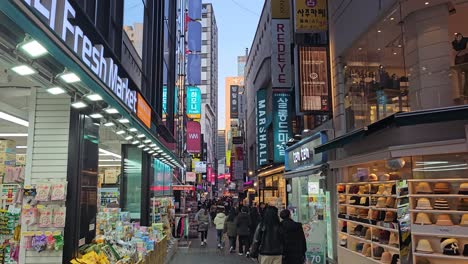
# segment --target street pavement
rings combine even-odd
[[[229,242],[225,240],[225,248],[221,250],[217,248],[216,230],[214,228],[210,228],[208,235],[208,245],[201,247],[200,244],[200,239],[191,239],[191,245],[188,249],[180,248],[177,251],[170,264],[184,264],[188,263],[205,264],[252,264],[257,263],[257,261],[243,256],[238,256],[237,251],[234,253],[229,253]]]

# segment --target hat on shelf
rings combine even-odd
[[[385,190],[385,186],[383,185],[379,185],[378,188],[378,190],[376,194],[379,195],[383,195],[383,193]]]
[[[384,251],[384,249],[382,247],[378,246],[379,247],[375,247],[373,250],[373,258],[379,260],[380,260]]]
[[[355,185],[354,185],[350,187],[349,190],[349,194],[357,194],[359,191],[359,186]]]
[[[369,209],[365,209],[361,208],[358,210],[358,214],[360,218],[366,218],[368,217],[368,213]]]
[[[384,221],[386,216],[386,211],[380,210],[378,210],[379,214],[378,213],[377,221]]]
[[[338,185],[337,188],[338,193],[344,193],[345,191],[345,186],[343,185]]]
[[[386,198],[384,197],[379,197],[376,205],[377,208],[385,208],[386,206]]]
[[[416,264],[431,264],[431,262],[426,258],[420,258],[418,257],[417,261],[416,259]]]
[[[390,180],[399,180],[401,179],[400,175],[396,172],[392,172],[388,174],[390,175]]]
[[[443,252],[444,255],[460,255],[459,244],[457,239],[451,238],[442,238],[441,241],[440,247]]]
[[[367,206],[369,206],[369,197],[361,197],[360,200],[360,205]]]
[[[381,194],[385,196],[390,196],[392,194],[393,186],[395,185],[391,184],[386,184],[385,187],[385,189],[383,193]]]
[[[343,222],[343,226],[342,227],[341,232],[346,233],[347,231],[347,222]]]
[[[358,181],[361,182],[367,182],[369,178],[369,175],[367,174],[363,174],[365,175],[361,175],[358,177]]]
[[[458,225],[463,226],[468,226],[468,214],[463,214],[463,216],[461,217],[460,224]]]
[[[360,202],[360,197],[358,196],[352,196],[349,201],[349,204],[354,204],[354,205],[358,204],[359,200]]]
[[[389,245],[399,245],[399,241],[398,234],[395,232],[391,232],[389,241]]]
[[[367,257],[371,257],[372,253],[372,249],[370,245],[368,243],[369,247],[367,247],[365,251],[363,249],[363,254]]]
[[[457,193],[462,194],[468,194],[468,183],[461,183],[459,188],[459,192]]]
[[[365,235],[365,239],[371,241],[372,239],[371,229],[369,228],[367,228]]]
[[[369,229],[368,227],[363,227],[359,235],[361,237],[365,237],[366,234]]]
[[[372,210],[371,213],[372,214],[370,218],[372,220],[376,220],[378,219],[379,211],[375,210]]]
[[[340,206],[339,209],[339,213],[342,214],[346,214],[346,206]]]
[[[364,254],[365,256],[365,254],[370,247],[371,249],[371,245],[369,243],[365,243],[363,247],[362,254]]]
[[[458,208],[459,211],[468,211],[468,198],[462,198],[460,201]]]
[[[424,225],[431,225],[432,223],[432,222],[428,214],[424,213],[418,213],[416,217],[415,224]]]
[[[361,231],[362,231],[363,227],[362,225],[357,225],[354,229],[354,234],[356,235],[360,235]]]
[[[368,194],[369,190],[369,185],[365,184],[367,185],[363,185],[359,186],[359,189],[358,194],[362,195],[363,194]]]
[[[356,208],[352,207],[347,207],[347,215],[352,216],[356,215]]]
[[[339,203],[345,203],[346,202],[346,198],[345,195],[339,195]]]
[[[364,244],[365,243],[358,243],[356,246],[356,252],[362,252]]]
[[[389,208],[394,208],[395,206],[395,200],[396,202],[395,198],[391,197],[388,197],[386,200],[386,207]]]
[[[384,230],[380,230],[379,241],[379,242],[383,244],[387,244],[389,243],[390,235],[390,231]]]
[[[427,182],[419,182],[416,187],[416,193],[419,194],[429,194],[433,193],[432,189],[429,183]]]
[[[450,210],[449,204],[447,200],[448,199],[441,198],[439,198],[435,200],[434,205],[434,210]]]
[[[450,215],[446,214],[439,214],[437,218],[436,225],[441,226],[452,226],[454,225],[450,217]]]
[[[434,184],[434,193],[437,194],[449,194],[450,192],[450,184],[447,182],[438,182]]]
[[[377,175],[373,173],[372,172],[369,176],[369,179],[367,180],[372,181],[377,181],[378,179]]]
[[[432,210],[433,208],[429,199],[427,198],[421,198],[417,200],[417,205],[416,209],[423,210]]]
[[[464,247],[463,256],[464,256],[468,257],[468,244],[465,244]]]
[[[390,179],[390,175],[386,173],[384,174],[382,174],[378,176],[379,181],[389,181]]]
[[[341,235],[340,238],[340,245],[346,247],[347,243],[347,236],[345,235]]]
[[[416,249],[416,251],[426,253],[432,253],[434,252],[430,243],[427,239],[420,239],[418,242]]]
[[[393,222],[395,220],[395,216],[396,216],[395,212],[389,211],[388,210],[385,214],[385,217],[384,222]]]
[[[372,237],[372,241],[378,242],[379,240],[379,230],[375,228],[371,228]]]
[[[376,194],[378,192],[379,186],[379,185],[372,184],[370,190],[370,194]]]
[[[353,173],[355,174],[352,174],[351,178],[352,182],[359,182],[360,179],[357,173]]]
[[[392,256],[390,252],[383,252],[381,259],[381,263],[386,264],[391,264],[392,258]]]

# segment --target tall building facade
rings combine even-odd
[[[133,25],[124,25],[124,30],[131,42],[135,48],[140,58],[142,57],[143,45],[143,23],[133,23]]]

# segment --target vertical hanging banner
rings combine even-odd
[[[292,84],[292,75],[291,50],[290,39],[291,39],[290,12],[289,1],[285,0],[273,0],[271,3],[272,19],[271,32],[272,46],[271,65],[272,87],[275,88],[290,88]]]
[[[327,13],[327,0],[295,0],[295,18],[296,32],[301,33],[315,33],[322,32],[328,30]]]
[[[320,47],[299,47],[299,87],[300,107],[300,111],[304,112],[311,111],[329,111],[329,90],[327,54],[326,48]]]
[[[187,57],[187,80],[188,84],[193,85],[197,85],[201,84],[201,55],[199,54],[188,54]]]
[[[163,118],[164,119],[165,119],[167,114],[167,87],[165,84],[163,87],[162,102],[163,114],[162,112]],[[174,114],[177,115],[178,111],[178,89],[176,86],[174,91],[175,95],[174,102]]]
[[[292,134],[291,131],[291,127],[289,124],[289,114],[291,111],[292,101],[290,93],[273,93],[273,123],[274,145],[274,162],[284,162],[285,158],[285,154],[286,144]]]
[[[193,20],[201,20],[202,18],[202,0],[189,0],[188,3],[188,16]]]
[[[187,105],[186,113],[189,118],[196,119],[200,119],[201,115],[201,92],[200,88],[191,86],[187,86],[186,106]]]
[[[188,24],[188,30],[187,37],[188,41],[187,49],[191,52],[201,52],[202,32],[202,26],[200,22],[196,21],[190,21]]]
[[[187,152],[196,154],[201,152],[201,126],[199,122],[193,121],[188,121],[187,124],[187,135],[186,144]]]
[[[151,128],[151,119],[152,109],[140,93],[137,93],[137,99],[138,97],[137,104],[137,117],[144,123],[146,127]]]
[[[256,126],[257,138],[257,166],[261,166],[267,163],[267,129],[266,123],[267,119],[266,110],[266,90],[262,89],[257,91],[256,98],[256,122],[257,128]]]
[[[237,85],[231,85],[230,88],[230,115],[231,119],[237,119],[239,116],[239,103],[238,105],[239,99],[238,101],[239,86]]]

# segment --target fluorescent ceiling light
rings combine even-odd
[[[128,131],[132,132],[136,132],[138,130],[135,128],[129,128]]]
[[[140,134],[136,136],[138,137],[136,138],[142,138],[146,136],[144,134]]]
[[[35,73],[38,72],[31,67],[27,65],[21,65],[11,68],[11,70],[12,70],[18,74],[22,76],[30,75]]]
[[[123,130],[118,130],[120,131],[116,131],[116,134],[120,135],[125,133],[125,131]]]
[[[104,149],[99,148],[99,156],[113,156],[117,158],[121,159],[121,156],[115,153],[108,151]]]
[[[104,99],[100,96],[100,95],[96,93],[94,93],[86,95],[86,98],[92,101],[100,101]]]
[[[90,115],[90,117],[96,119],[103,118],[103,115],[99,113],[94,113]]]
[[[142,150],[145,151],[151,150],[147,147]]]
[[[144,143],[150,143],[151,141],[151,139],[148,139],[144,140]],[[151,147],[151,146],[152,145],[148,146]]]
[[[152,148],[156,147],[156,144],[152,143],[154,144],[149,145],[149,147],[154,147]]]
[[[153,154],[155,152],[152,150],[147,152],[150,154]]]
[[[19,45],[20,49],[27,53],[31,58],[36,58],[41,56],[47,53],[47,50],[37,41],[33,39],[28,40],[30,41],[26,41],[22,43]]]
[[[131,143],[134,145],[138,144],[141,142],[137,140],[136,140]]]
[[[107,127],[115,126],[115,123],[111,122],[108,122],[103,125]]]
[[[138,146],[138,148],[142,148],[146,146],[143,144],[142,144]]]
[[[0,137],[26,137],[29,135],[26,133],[0,133]]]
[[[157,152],[159,153],[163,153],[163,150],[162,149],[158,149]]]
[[[413,169],[413,171],[420,172],[429,172],[446,171],[452,171],[463,170],[467,170],[468,168],[468,167],[457,167],[455,168],[449,168],[433,169],[429,169],[419,168]]]
[[[119,159],[99,159],[99,162],[121,162],[121,160]]]
[[[416,166],[432,165],[444,164],[448,164],[450,162],[446,161],[424,161],[420,162],[416,162]]]
[[[104,109],[105,112],[109,114],[117,114],[118,112],[119,111],[115,108],[108,108]]]
[[[88,106],[87,105],[87,104],[81,101],[77,101],[73,103],[72,102],[71,106],[77,109],[83,108]]]
[[[121,167],[121,164],[99,164],[98,167]]]
[[[125,118],[121,118],[123,119],[119,119],[118,121],[123,124],[131,122],[127,119]]]
[[[47,88],[47,92],[54,95],[57,95],[66,93],[66,92],[63,88],[59,87],[53,87],[48,89]]]
[[[17,149],[25,149],[28,147],[26,146],[16,146]]]
[[[65,72],[67,73],[60,74],[59,78],[60,78],[67,83],[73,83],[77,82],[81,80],[75,73],[69,72]]]
[[[128,136],[125,138],[125,140],[129,140],[133,138],[132,136]]]
[[[25,120],[19,118],[11,115],[4,112],[0,112],[0,119],[2,119],[21,125],[27,127],[29,126],[29,122]]]

